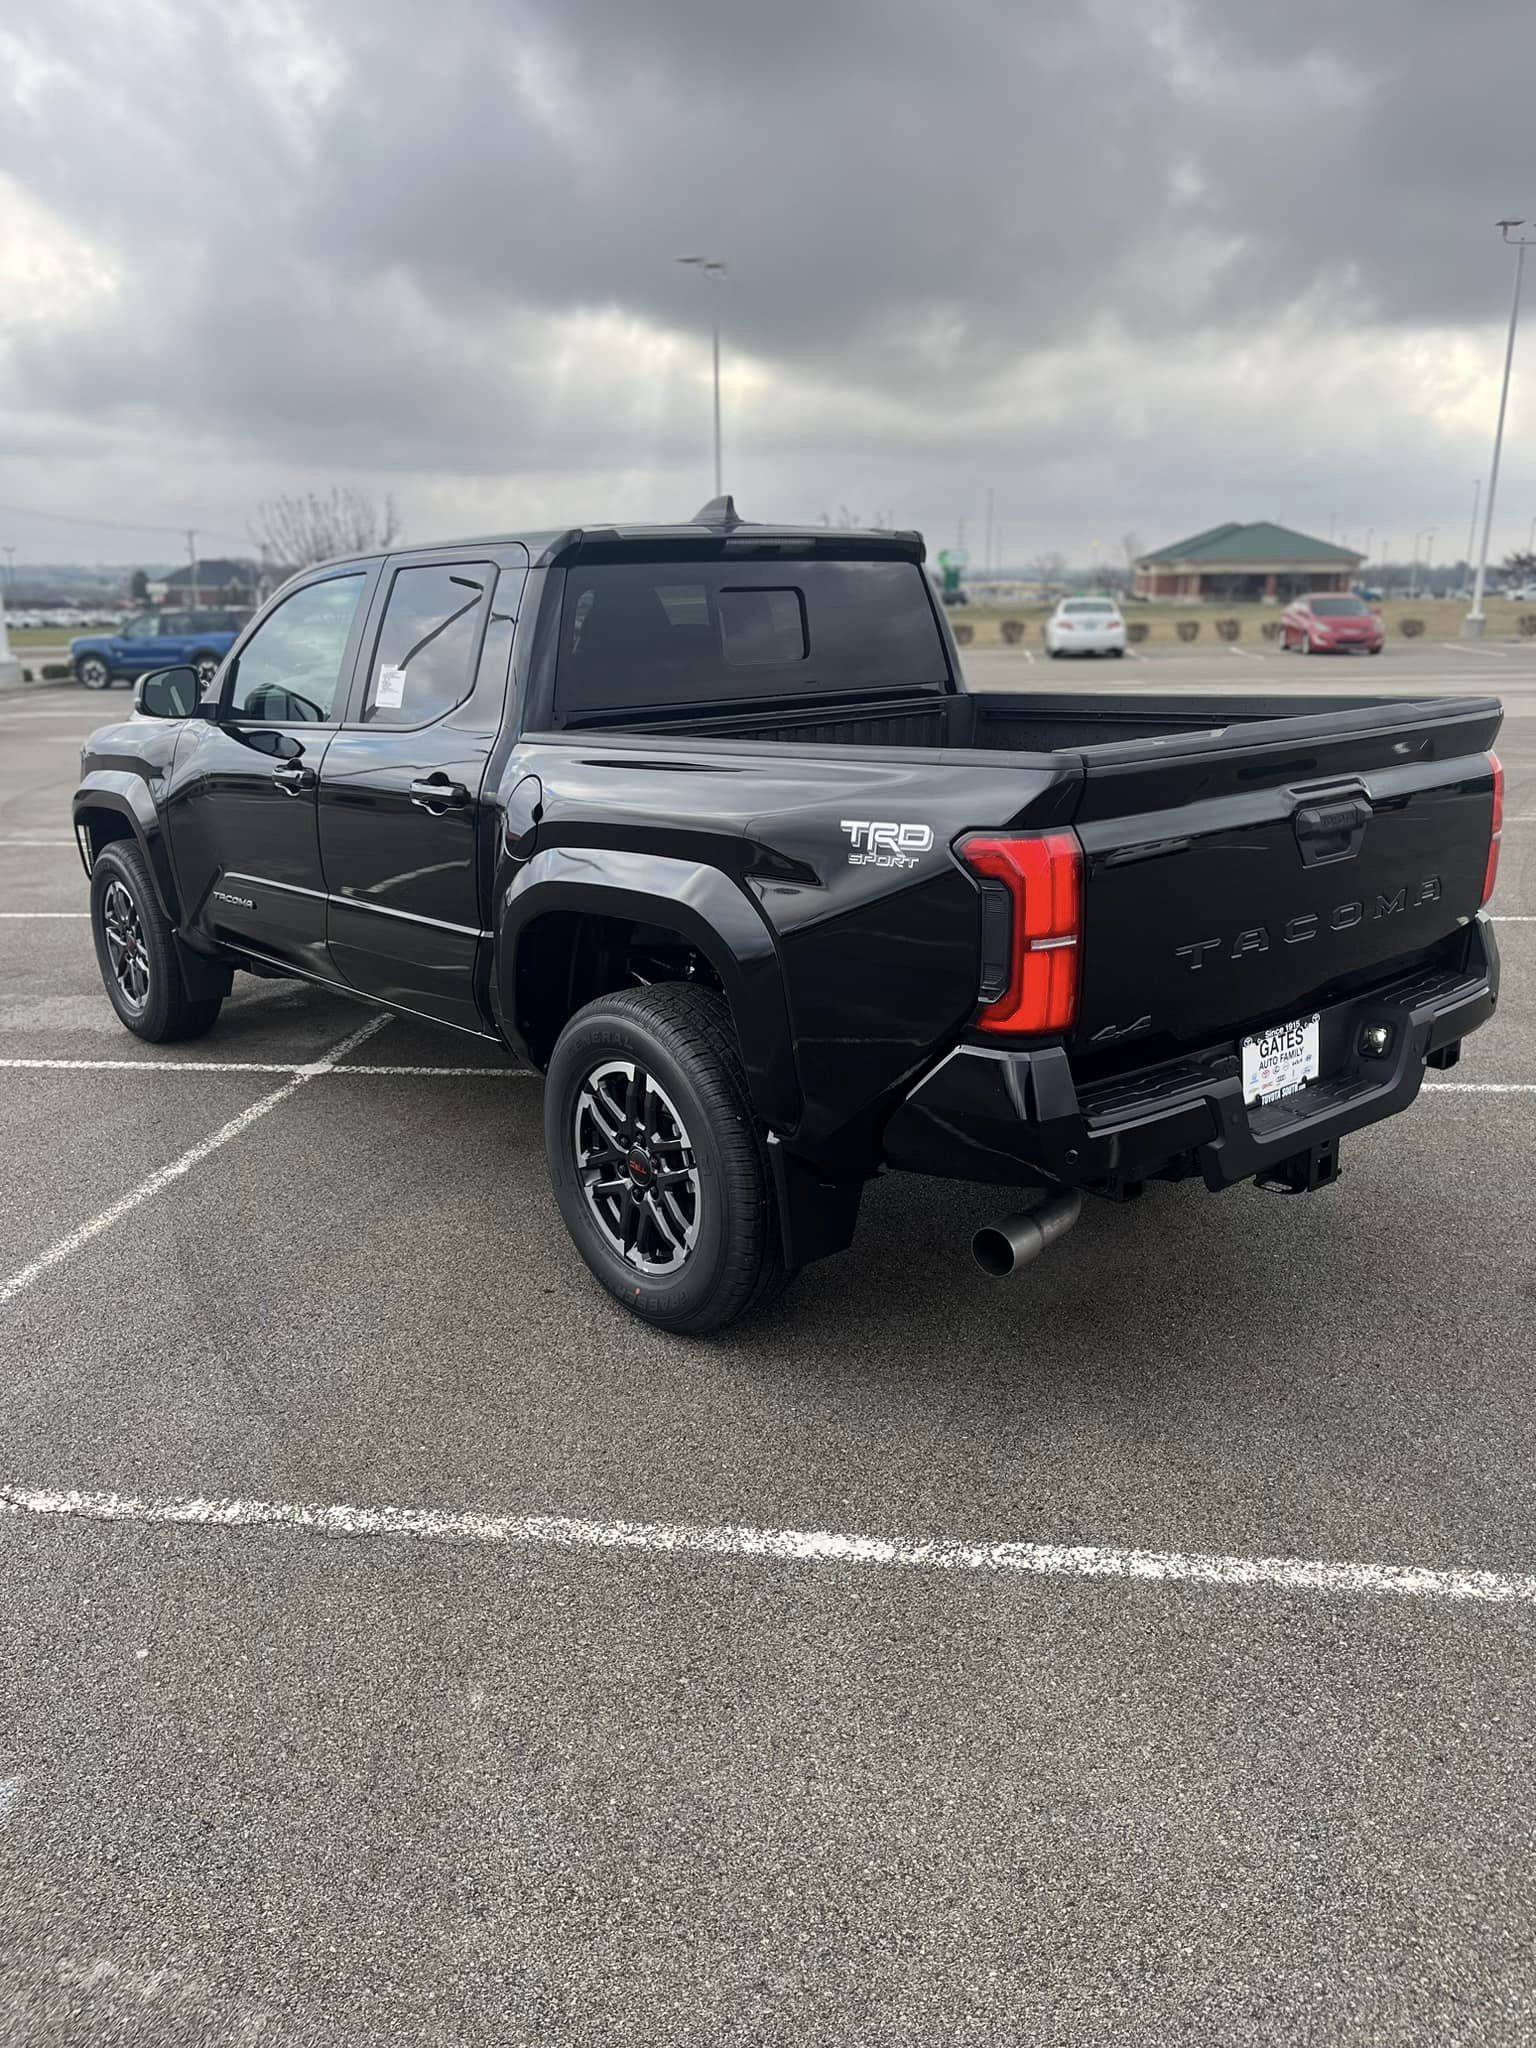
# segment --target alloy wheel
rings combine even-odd
[[[141,1011],[147,1002],[150,990],[150,968],[142,923],[133,897],[122,881],[114,878],[107,886],[102,899],[102,924],[111,970],[119,992],[126,1006],[133,1011]]]
[[[575,1161],[587,1207],[605,1242],[632,1268],[649,1276],[675,1272],[685,1264],[697,1241],[702,1209],[700,1176],[691,1139],[679,1112],[659,1082],[636,1060],[608,1060],[590,1070],[577,1093],[573,1119]]]

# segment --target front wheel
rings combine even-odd
[[[76,660],[76,678],[82,686],[93,691],[105,691],[110,689],[113,679],[109,666],[101,656],[89,655]]]
[[[769,1179],[728,1006],[718,993],[694,984],[672,982],[601,997],[575,1014],[558,1041],[547,1074],[544,1102],[546,1146],[554,1192],[569,1233],[594,1277],[633,1314],[655,1327],[693,1336],[720,1331],[778,1291],[785,1278]]]
[[[108,843],[97,856],[91,872],[90,916],[98,963],[108,997],[124,1027],[150,1042],[163,1043],[203,1036],[218,1017],[222,998],[189,998],[176,958],[171,927],[160,907],[144,857],[136,843],[122,840]]]

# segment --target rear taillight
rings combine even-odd
[[[982,1005],[976,1020],[978,1030],[1001,1034],[1051,1034],[1069,1031],[1076,1019],[1081,947],[1082,853],[1075,835],[1069,831],[1012,837],[973,835],[956,848],[966,867],[980,880],[982,897]]]
[[[1504,808],[1504,771],[1497,753],[1490,752],[1489,757],[1493,780],[1491,832],[1481,900],[1481,905],[1486,905],[1494,892],[1498,871]]]

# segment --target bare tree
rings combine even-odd
[[[1133,530],[1122,535],[1121,548],[1127,570],[1134,570],[1135,565],[1144,552],[1141,536]]]
[[[1035,556],[1029,565],[1035,580],[1048,591],[1059,583],[1067,567],[1065,555],[1057,551],[1046,551]]]
[[[355,488],[335,486],[326,494],[285,495],[261,502],[249,529],[265,560],[295,571],[334,557],[362,554],[388,549],[399,536],[400,526],[393,497],[387,493],[380,502]]]
[[[1503,573],[1510,582],[1521,585],[1536,580],[1536,553],[1526,550],[1516,550],[1505,557],[1502,566]]]

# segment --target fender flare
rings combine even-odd
[[[677,931],[709,962],[725,993],[738,1035],[754,1109],[773,1131],[792,1133],[801,1115],[801,1095],[781,965],[771,928],[753,898],[718,869],[679,859],[618,849],[553,847],[539,852],[521,868],[496,905],[494,1007],[504,1033],[526,1057],[527,1047],[518,1019],[517,960],[520,941],[537,920],[551,912],[584,913],[651,924]]]
[[[89,865],[82,837],[82,816],[92,810],[107,810],[126,818],[146,859],[162,912],[174,927],[180,924],[179,896],[166,840],[150,788],[141,776],[119,771],[98,769],[89,771],[76,791],[72,807],[72,820],[83,860]]]

